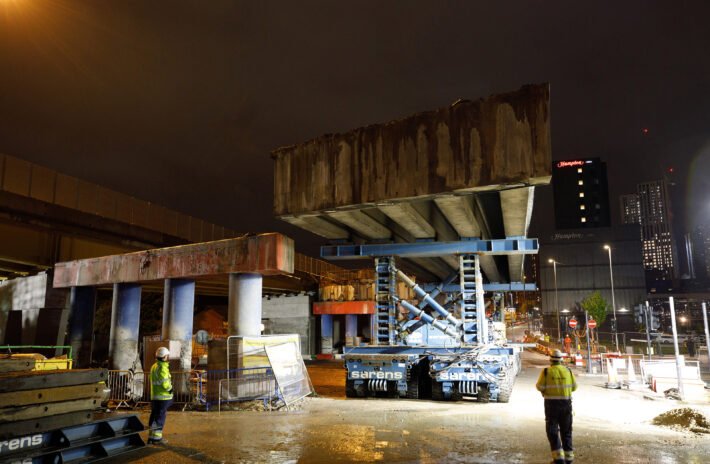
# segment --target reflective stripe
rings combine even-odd
[[[570,400],[571,398],[571,396],[549,396],[545,395],[544,398],[544,399],[548,400]]]
[[[172,394],[167,394],[165,395],[151,395],[151,399],[154,400],[167,400],[172,399]]]
[[[565,454],[563,450],[561,449],[557,449],[559,450],[552,450],[552,457],[553,459],[564,458],[565,456]]]

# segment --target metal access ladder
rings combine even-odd
[[[376,338],[376,344],[381,345],[395,345],[396,307],[394,298],[396,282],[393,267],[394,261],[394,257],[380,257],[375,259],[375,281],[376,285],[375,304],[375,319],[374,326]]]

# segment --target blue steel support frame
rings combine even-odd
[[[396,256],[404,258],[415,258],[438,257],[449,255],[476,254],[487,255],[537,254],[539,248],[538,240],[533,238],[525,239],[516,239],[511,238],[496,240],[465,240],[453,242],[423,242],[353,245],[330,245],[321,247],[321,257],[329,260],[368,258],[388,256]]]
[[[483,288],[484,292],[526,291],[536,291],[537,289],[536,284],[532,283],[527,283],[513,282],[511,283],[491,283],[483,284]],[[423,283],[419,285],[424,291],[431,293],[437,289],[443,293],[454,293],[460,291],[460,284],[437,285],[432,283]],[[458,270],[456,275],[458,278]]]
[[[376,284],[375,305],[375,330],[374,339],[378,345],[394,345],[396,338],[396,304],[394,299],[396,295],[396,287],[393,257],[379,256],[375,261],[375,280]]]

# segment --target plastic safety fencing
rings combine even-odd
[[[669,378],[677,378],[677,370],[675,357],[672,358],[648,360],[641,362],[641,375],[644,381],[650,384],[653,376]],[[684,361],[681,370],[683,379],[690,379],[697,380],[701,379],[700,368],[699,361]]]
[[[602,353],[597,357],[600,362],[600,369],[602,374],[607,374],[607,360],[616,371],[617,375],[628,375],[629,371],[629,362],[633,367],[633,371],[636,376],[641,376],[642,362],[648,358],[644,355],[640,355],[613,353]]]
[[[266,403],[279,397],[279,393],[273,371],[270,367],[252,367],[247,368],[217,371],[206,371],[200,374],[197,380],[197,401],[205,406],[208,411],[216,403],[220,409],[222,403],[262,400]]]

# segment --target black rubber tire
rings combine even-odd
[[[478,391],[476,399],[478,403],[489,403],[491,398],[491,392],[490,394],[489,384],[485,383],[478,383]]]
[[[406,399],[420,399],[419,392],[419,378],[415,378],[408,381],[407,384]]]
[[[346,384],[345,389],[346,397],[353,398],[351,397],[356,397],[358,396],[354,384],[355,381],[350,379],[346,379]]]
[[[438,382],[436,380],[432,379],[431,384],[431,396],[432,400],[437,401],[444,401],[445,399],[444,397],[442,385]]]
[[[508,403],[510,399],[512,392],[512,388],[513,386],[511,382],[506,382],[501,385],[498,395],[497,400],[498,403]]]

